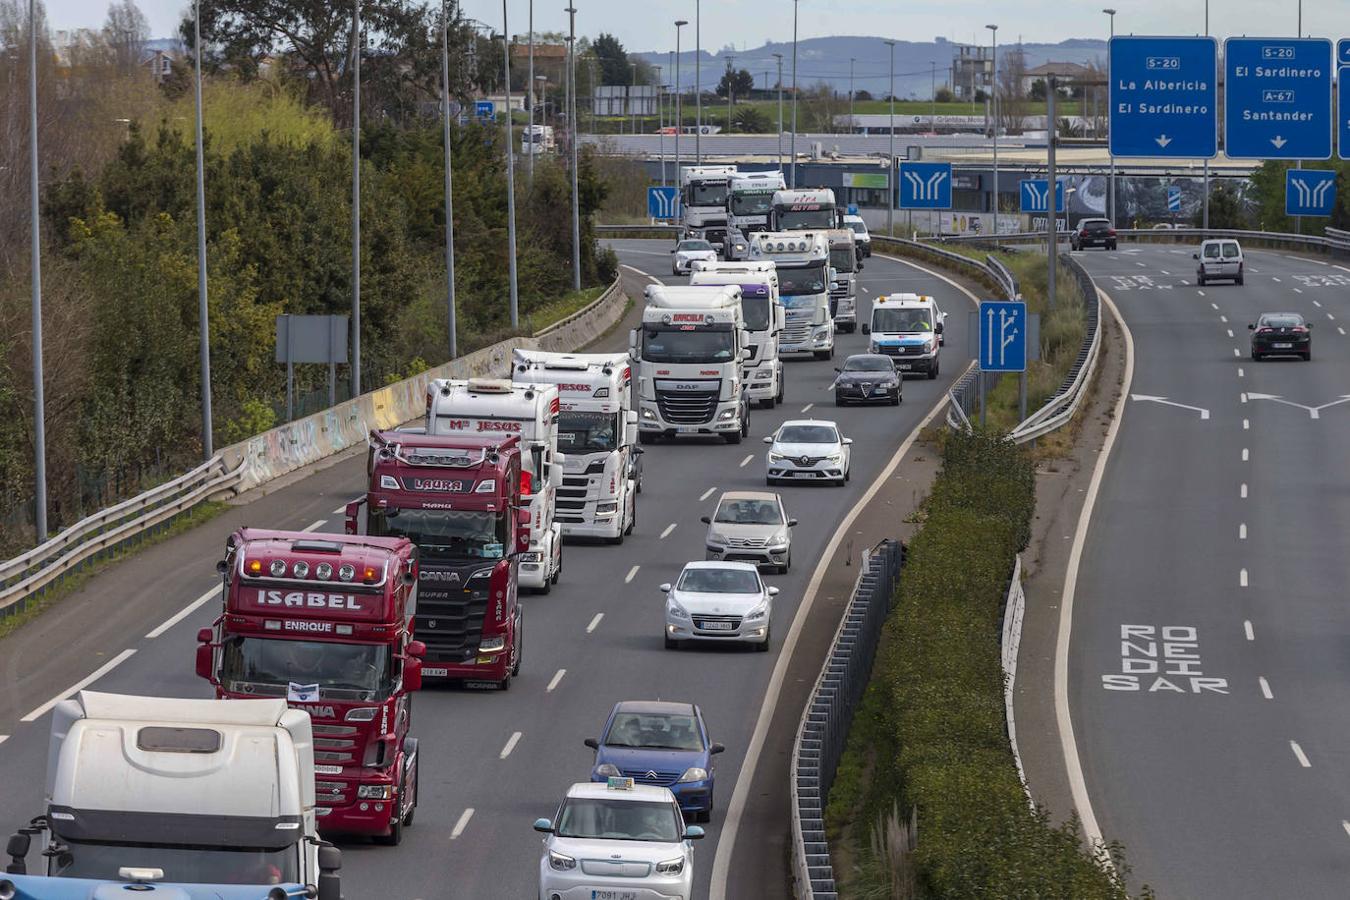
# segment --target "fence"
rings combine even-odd
[[[792,811],[792,869],[796,897],[835,900],[837,896],[823,820],[824,808],[845,746],[855,710],[868,683],[878,643],[899,582],[904,555],[903,544],[886,539],[864,554],[862,570],[843,618],[835,634],[828,657],[815,683],[798,728],[791,759],[790,784]]]

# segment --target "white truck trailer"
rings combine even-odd
[[[812,353],[816,359],[828,359],[833,357],[835,329],[829,301],[829,243],[826,231],[765,232],[754,235],[751,245],[751,259],[772,262],[776,265],[782,302],[786,312],[785,328],[779,338],[778,353]]]
[[[779,337],[785,326],[785,310],[781,301],[779,281],[775,263],[763,260],[734,262],[696,263],[690,282],[691,286],[736,285],[742,289],[742,309],[745,327],[749,334],[751,355],[742,368],[742,375],[749,401],[770,409],[783,400],[785,387],[784,370],[778,347]]]
[[[833,229],[827,232],[830,250],[829,266],[830,288],[830,306],[836,332],[853,333],[857,327],[857,278],[862,266],[851,229]]]
[[[637,445],[638,421],[631,390],[632,363],[627,354],[571,354],[519,349],[513,350],[512,381],[518,385],[554,385],[559,391],[558,443],[565,456],[562,483],[557,491],[556,517],[564,537],[595,537],[620,545],[636,524],[640,469],[635,458],[643,452]]]

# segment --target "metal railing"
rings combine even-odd
[[[1117,238],[1148,242],[1192,242],[1214,238],[1230,238],[1257,244],[1325,252],[1338,256],[1350,254],[1350,232],[1327,228],[1325,236],[1308,235],[1250,230],[1181,227],[1175,228],[1132,229],[1128,228],[1117,229]],[[1000,234],[929,236],[919,239],[926,244],[984,244],[988,243],[1009,244],[1041,243],[1046,240],[1046,231],[1041,231]],[[1059,233],[1061,243],[1067,241],[1071,231],[1062,229]]]
[[[677,225],[597,225],[592,226],[597,237],[631,237],[636,238],[652,236],[659,238],[677,239],[683,230]]]
[[[856,709],[866,688],[883,626],[890,610],[903,565],[904,547],[898,541],[886,539],[864,553],[862,570],[800,721],[793,747],[789,776],[792,811],[792,867],[795,896],[801,900],[835,900],[837,893],[822,816]]]
[[[24,554],[0,563],[0,616],[21,612],[32,601],[89,565],[132,543],[146,538],[215,493],[229,488],[239,481],[243,465],[228,470],[222,457],[217,456],[185,475],[82,519]]]

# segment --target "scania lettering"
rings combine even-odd
[[[766,172],[738,172],[729,179],[727,205],[727,229],[723,258],[727,260],[746,260],[749,256],[749,237],[752,233],[768,230],[770,213],[774,193],[786,189],[786,183],[781,171]]]
[[[830,286],[829,290],[831,315],[837,332],[853,333],[857,327],[856,299],[857,275],[862,267],[852,230],[846,228],[827,231],[830,250],[829,266]]]
[[[901,293],[877,297],[873,300],[870,323],[863,326],[863,333],[870,335],[869,352],[891,356],[902,375],[918,373],[933,379],[939,375],[939,358],[943,337],[945,314],[940,311],[933,297],[907,293]]]
[[[772,261],[776,265],[782,302],[786,313],[785,328],[779,338],[778,353],[811,353],[819,360],[833,357],[835,328],[829,302],[829,245],[826,231],[765,232],[755,235],[751,244],[752,260]]]
[[[559,392],[558,443],[565,456],[563,480],[557,491],[556,518],[565,537],[598,537],[618,545],[636,524],[640,469],[637,458],[643,451],[637,446],[638,420],[632,397],[632,363],[627,354],[569,354],[517,349],[513,352],[512,379],[517,384],[554,384]]]
[[[219,700],[129,696],[83,690],[53,707],[44,794],[44,813],[8,840],[8,874],[27,876],[27,857],[33,837],[40,838],[46,877],[32,877],[39,898],[109,897],[151,892],[125,882],[150,881],[201,886],[172,896],[234,900],[270,897],[271,885],[309,884],[318,900],[340,900],[341,851],[319,839],[316,824],[314,729],[306,712],[288,707],[284,699]],[[116,889],[83,894],[56,892],[55,887],[69,881],[88,884],[94,881],[121,882]],[[251,896],[238,888],[209,893],[204,886],[269,885]]]
[[[523,500],[520,439],[513,436],[433,436],[398,431],[372,432],[368,459],[369,491],[366,498],[347,505],[347,533],[360,530],[363,505],[366,534],[407,537],[418,547],[417,605],[414,620],[415,633],[424,647],[422,677],[436,681],[455,680],[508,688],[522,661],[523,614],[518,601],[518,558],[530,548],[529,514]],[[464,490],[452,494],[420,491],[412,485],[425,478],[460,484]]]
[[[729,165],[681,166],[681,221],[686,237],[701,237],[717,247],[722,246],[727,230],[727,203],[729,179],[737,173],[736,167]]]
[[[419,767],[418,741],[410,736],[411,692],[419,689],[425,644],[412,638],[418,558],[416,546],[405,537],[366,537],[242,528],[229,537],[218,569],[223,579],[223,611],[212,627],[200,630],[196,673],[212,682],[220,698],[278,697],[307,712],[314,722],[314,756],[320,772],[316,816],[323,832],[370,835],[379,843],[398,845],[415,812]]]
[[[808,190],[779,190],[773,195],[770,220],[766,230],[782,232],[812,230],[827,230],[839,227],[840,221],[833,191],[829,189],[812,189]]]
[[[640,327],[630,332],[630,355],[638,364],[639,441],[646,443],[668,435],[718,435],[729,443],[739,443],[749,432],[748,400],[740,368],[750,359],[749,333],[745,330],[740,287],[731,286],[708,287],[649,285],[645,292],[647,302]]]
[[[562,483],[565,461],[558,448],[559,390],[553,385],[524,385],[501,379],[477,378],[466,380],[434,380],[428,385],[426,431],[428,435],[458,435],[515,434],[521,437],[522,467],[525,474],[523,490],[530,508],[530,546],[519,561],[520,585],[546,595],[561,577],[563,551],[560,525],[556,520],[556,490]]]
[[[783,366],[778,349],[778,341],[785,324],[785,310],[781,301],[776,265],[770,261],[753,261],[698,264],[690,278],[690,286],[737,285],[742,289],[742,310],[745,327],[750,337],[750,357],[742,368],[742,376],[749,401],[770,409],[783,399],[785,387]]]

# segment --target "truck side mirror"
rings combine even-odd
[[[944,330],[944,324],[942,321],[938,321],[935,326],[935,333],[942,334]]]
[[[560,487],[563,483],[565,455],[556,453],[554,462],[549,465],[549,469],[548,482],[550,487],[556,488]]]
[[[412,692],[419,691],[423,688],[422,661],[409,652],[404,661],[403,676],[403,686],[405,691]]]
[[[318,857],[319,873],[317,881],[317,892],[318,900],[342,900],[339,872],[341,868],[341,851],[336,847],[330,844],[322,844],[318,850]]]
[[[624,433],[624,445],[636,449],[635,445],[637,444],[639,431],[636,413],[630,411],[629,416],[632,418],[625,424]]]
[[[345,521],[344,530],[346,534],[353,535],[358,534],[358,528],[360,511],[361,507],[365,502],[365,498],[349,502],[345,508]]]
[[[638,334],[637,329],[631,329],[629,333],[629,340],[628,344],[630,357],[637,358]]]
[[[407,656],[418,659],[424,658],[426,651],[426,647],[425,643],[419,640],[413,640],[408,643],[405,651]]]
[[[196,650],[195,666],[196,674],[202,678],[215,683],[214,672],[214,648],[213,643],[214,635],[211,628],[201,628],[197,634],[198,646]]]
[[[871,329],[870,324],[864,323],[861,327],[862,334],[867,335],[871,334]]]
[[[744,347],[741,351],[741,360],[749,360],[753,358],[753,351],[748,347]]]
[[[6,853],[11,857],[11,861],[6,867],[6,873],[11,874],[26,874],[26,864],[25,860],[31,845],[31,835],[21,832],[16,832],[8,838]]]

